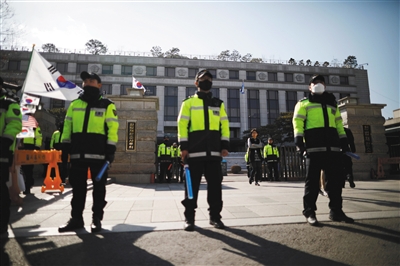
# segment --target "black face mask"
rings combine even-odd
[[[212,85],[212,81],[206,80],[202,81],[199,81],[198,84],[200,85],[198,85],[201,90],[205,91],[209,91],[211,89]]]
[[[99,88],[91,86],[86,86],[83,88],[84,92],[81,96],[82,97],[80,98],[89,103],[91,103],[99,99],[100,95],[100,91]]]

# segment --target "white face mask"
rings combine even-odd
[[[311,92],[315,94],[322,94],[325,90],[325,86],[323,84],[319,83],[311,87]]]

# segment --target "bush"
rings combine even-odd
[[[235,174],[237,174],[241,172],[241,167],[238,165],[232,165],[231,168],[231,172]]]

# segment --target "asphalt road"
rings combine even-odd
[[[358,220],[353,224],[349,224],[333,222],[324,222],[318,227],[312,227],[305,223],[234,227],[223,230],[204,228],[196,228],[196,232],[187,232],[180,230],[141,232],[107,233],[97,234],[63,235],[57,236],[2,239],[1,265],[400,265],[400,218],[388,218],[386,219]]]

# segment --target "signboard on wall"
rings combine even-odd
[[[363,133],[365,149],[365,153],[373,153],[372,141],[371,134],[371,126],[369,125],[363,125]]]
[[[126,151],[136,151],[136,120],[127,120],[126,133]]]

